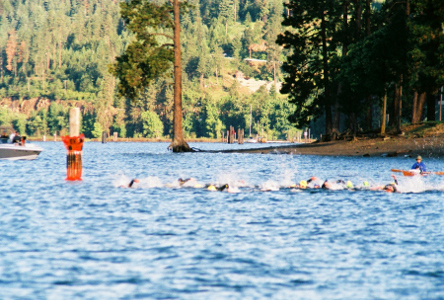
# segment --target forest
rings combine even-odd
[[[181,14],[181,30],[183,97],[183,129],[186,138],[206,137],[217,138],[231,125],[253,134],[265,135],[270,139],[283,139],[293,137],[297,131],[310,126],[315,135],[321,134],[328,139],[337,137],[344,132],[352,133],[392,130],[400,133],[402,124],[439,120],[438,100],[444,81],[444,3],[440,0],[285,0],[190,0],[189,12]],[[172,77],[159,77],[135,99],[122,98],[118,92],[118,80],[109,69],[135,38],[120,16],[120,0],[1,0],[0,5],[0,125],[14,126],[19,132],[34,136],[67,133],[69,106],[79,106],[82,111],[82,131],[88,137],[99,137],[103,131],[118,132],[120,137],[170,137],[172,133],[173,113],[173,94]]]
[[[355,136],[359,132],[377,132],[385,134],[387,128],[391,133],[402,134],[402,125],[408,123],[416,123],[426,120],[430,122],[441,120],[442,108],[438,103],[444,82],[444,0],[389,0],[376,3],[370,0],[325,0],[321,1],[293,0],[284,6],[292,13],[286,16],[282,24],[286,27],[285,32],[279,35],[277,43],[291,52],[284,63],[282,68],[286,76],[281,92],[289,96],[289,102],[296,105],[295,113],[290,116],[290,121],[299,127],[308,125],[318,118],[324,125],[323,131],[325,139],[335,139],[344,131]]]
[[[157,78],[137,99],[129,100],[117,94],[117,80],[109,71],[117,56],[121,55],[134,38],[133,32],[128,31],[120,15],[119,0],[5,0],[0,3],[0,100],[0,125],[12,125],[18,130],[34,136],[46,134],[65,134],[68,126],[67,112],[70,106],[82,107],[82,131],[88,137],[99,137],[103,131],[118,132],[120,137],[171,137],[173,117],[172,112],[173,107],[171,78]],[[189,138],[204,137],[217,138],[231,125],[249,132],[256,133],[266,134],[269,139],[285,138],[296,131],[288,119],[295,109],[277,89],[283,77],[280,66],[285,58],[285,50],[276,44],[276,36],[283,31],[281,24],[285,10],[282,2],[270,0],[192,0],[189,12],[181,16],[182,35],[183,101],[184,135]],[[23,110],[31,102],[34,109]]]

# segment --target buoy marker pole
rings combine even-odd
[[[81,180],[82,170],[82,152],[84,139],[84,135],[79,133],[80,129],[80,108],[70,108],[69,115],[69,135],[61,138],[67,150],[67,176],[66,180],[71,181]]]

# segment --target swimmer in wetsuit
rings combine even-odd
[[[205,188],[210,191],[224,191],[226,189],[228,193],[229,189],[229,185],[227,184],[225,184],[219,187],[216,187],[216,185],[211,184],[207,184]]]
[[[370,190],[377,191],[384,191],[389,193],[393,193],[398,192],[398,182],[396,176],[392,174],[391,177],[394,178],[394,182],[392,183],[387,184],[384,186],[379,186],[371,188],[370,189]]]
[[[141,181],[138,179],[132,179],[128,186],[128,188],[130,188],[135,184],[133,183],[138,183]]]

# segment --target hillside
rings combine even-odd
[[[108,71],[109,65],[114,62],[116,56],[121,55],[132,38],[119,15],[119,0],[79,0],[75,1],[37,0],[3,0],[0,6],[0,124],[14,125],[20,131],[32,135],[61,133],[66,127],[67,108],[74,105],[82,108],[83,118],[83,131],[88,137],[99,136],[102,130],[119,132],[120,137],[147,137],[170,136],[172,127],[172,97],[171,78],[159,78],[138,101],[132,102],[118,97],[116,91],[117,81]],[[248,130],[251,110],[253,132],[267,132],[269,136],[280,137],[294,133],[287,119],[293,108],[273,88],[274,82],[280,82],[282,78],[279,61],[283,61],[285,56],[283,50],[275,45],[276,35],[282,31],[281,21],[284,10],[281,1],[234,1],[222,0],[210,2],[203,1],[190,1],[194,8],[182,17],[182,61],[184,73],[184,128],[186,137],[217,137],[230,125]],[[257,65],[247,59],[262,61]],[[235,78],[240,71],[244,79]]]

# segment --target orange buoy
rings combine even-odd
[[[82,153],[84,138],[84,133],[79,136],[72,137],[68,136],[62,137],[62,140],[67,150],[67,176],[66,180],[71,181],[81,180],[82,170]]]

